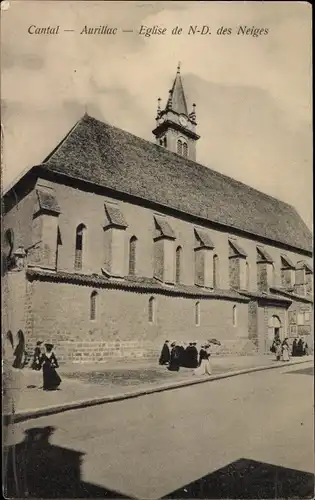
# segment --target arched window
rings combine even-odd
[[[96,319],[97,305],[97,301],[98,293],[97,291],[93,291],[90,296],[90,320],[94,320]]]
[[[182,149],[182,154],[185,158],[186,157],[188,156],[188,148],[187,143],[183,142]]]
[[[160,139],[159,143],[160,141],[160,146],[163,146],[163,139]]]
[[[250,274],[249,263],[247,262],[246,261],[245,270],[246,276],[245,274],[246,280],[246,290],[249,290],[250,286]]]
[[[129,244],[129,275],[135,275],[136,269],[136,252],[137,238],[134,236],[133,235],[130,239]]]
[[[75,252],[75,262],[74,264],[75,270],[80,270],[82,269],[83,261],[84,239],[86,228],[85,224],[81,224],[77,227],[76,231]]]
[[[177,153],[180,155],[182,155],[182,141],[179,139],[177,142]]]
[[[236,327],[237,325],[237,308],[235,304],[233,307],[232,314],[233,326]]]
[[[9,342],[13,350],[14,346],[14,342],[12,332],[9,330],[6,335],[7,339]]]
[[[213,258],[213,288],[219,288],[220,284],[219,275],[219,259],[218,255],[214,255]]]
[[[195,324],[196,326],[200,326],[200,303],[199,301],[195,303]]]
[[[148,304],[148,319],[149,323],[154,323],[155,321],[155,301],[154,297],[150,297]]]
[[[176,250],[176,270],[175,281],[176,283],[180,283],[181,281],[181,265],[182,267],[181,259],[182,249],[179,245]]]

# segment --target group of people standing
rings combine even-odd
[[[277,361],[289,361],[291,356],[293,357],[307,355],[308,353],[308,344],[301,338],[298,340],[294,339],[291,350],[289,343],[288,338],[286,338],[281,342],[280,338],[275,338],[271,347],[271,352],[275,353]]]
[[[166,365],[169,371],[179,371],[180,367],[190,368],[194,369],[194,373],[198,375],[206,374],[211,375],[210,354],[211,356],[210,345],[210,341],[202,345],[199,352],[198,351],[196,342],[191,342],[187,344],[183,342],[178,342],[166,340],[163,346],[159,360],[159,365]]]
[[[301,338],[299,340],[295,339],[294,340],[292,346],[292,356],[294,357],[307,355],[309,354],[309,350],[307,342],[303,342],[305,341]]]

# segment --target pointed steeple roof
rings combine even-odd
[[[167,107],[171,109],[177,113],[182,114],[188,115],[187,105],[184,91],[180,73],[180,62],[177,68],[177,72],[168,100]]]

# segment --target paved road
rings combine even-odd
[[[26,474],[31,496],[91,497],[122,496],[144,499],[155,499],[164,497],[183,498],[273,498],[311,495],[314,466],[313,455],[313,385],[312,367],[305,365],[298,367],[284,367],[280,369],[254,373],[209,383],[146,396],[139,398],[41,418],[16,425],[14,439],[17,444],[24,440],[24,431],[28,431],[28,445],[18,445],[16,449],[20,461],[28,463]]]

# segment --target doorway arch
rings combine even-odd
[[[279,339],[281,341],[283,340],[283,336],[282,332],[283,332],[282,324],[280,319],[277,315],[273,315],[270,319],[269,317],[268,326],[268,340],[270,345],[271,347],[271,345],[275,339]]]

